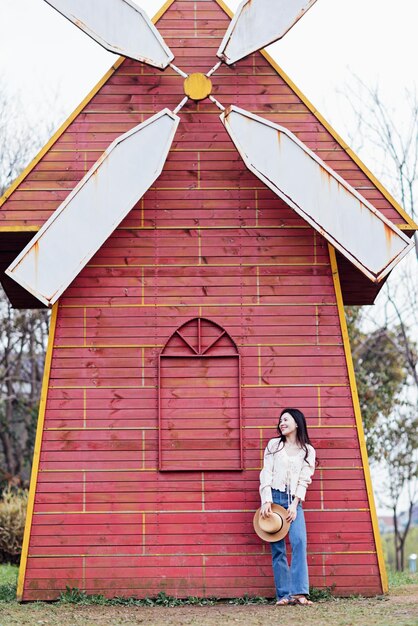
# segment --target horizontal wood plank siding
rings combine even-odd
[[[216,108],[206,100],[198,105],[189,102],[181,112],[181,124],[165,167],[159,179],[87,265],[60,299],[23,600],[54,599],[67,585],[107,595],[154,595],[161,591],[178,596],[274,595],[269,549],[252,530],[252,514],[259,503],[258,482],[264,446],[275,433],[274,426],[281,408],[294,405],[305,412],[320,462],[305,503],[310,581],[316,587],[333,586],[338,594],[381,593],[381,583],[328,250],[325,241],[246,169],[219,121]],[[243,472],[215,469],[225,456],[221,445],[212,451],[213,471],[158,472],[158,357],[176,327],[196,317],[205,317],[223,327],[237,344],[241,361]],[[164,107],[175,107],[183,95],[182,79],[170,70],[162,73],[126,60],[8,200],[1,213],[3,223],[41,225],[115,137]],[[254,54],[231,68],[223,68],[213,77],[214,95],[225,104],[235,103],[291,129],[390,219],[400,221],[397,213],[260,54]],[[184,71],[208,71],[215,62],[214,54],[229,21],[212,0],[177,0],[158,24]],[[193,420],[206,420],[208,407],[217,407],[220,384],[237,394],[227,362],[210,370],[211,383],[200,389],[172,366],[170,388],[181,390],[171,414],[182,425],[186,447]],[[197,406],[201,414],[187,415],[189,405]]]

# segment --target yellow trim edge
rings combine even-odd
[[[9,226],[0,226],[0,233],[3,232],[10,232],[8,233],[17,232],[36,232],[41,228],[37,226],[26,226],[28,225],[22,226],[11,225]]]
[[[42,226],[22,226],[12,225],[10,226],[0,226],[0,233],[27,232],[38,232]],[[122,227],[117,230],[158,230],[158,228],[148,227]],[[406,224],[402,223],[403,224],[394,224],[401,230],[410,231],[410,226]],[[210,227],[213,229],[236,229],[236,226],[232,224],[228,226]],[[170,227],[175,230],[182,229],[186,229],[190,228],[189,225]],[[164,228],[168,229],[169,227],[161,227],[160,230]],[[196,227],[197,230],[201,230],[201,227]],[[300,228],[309,228],[308,224],[307,226]],[[240,228],[248,228],[247,226]]]
[[[319,112],[309,100],[271,56],[270,54],[264,50],[260,50],[262,55],[279,75],[303,102],[311,112],[333,137],[341,147],[351,158],[376,187],[391,204],[394,208],[407,223],[404,227],[405,230],[418,230],[418,226],[389,192],[354,152],[335,130]],[[234,14],[222,0],[215,0],[222,10],[231,18]]]
[[[343,299],[335,250],[334,247],[328,244],[329,254],[341,329],[348,372],[350,386],[359,441],[363,468],[374,536],[383,594],[388,592],[388,579],[385,565],[374,497],[367,452],[365,437],[357,388],[347,325],[345,316]]]
[[[153,24],[154,23],[155,25],[158,21],[170,7],[176,0],[166,0],[166,1],[157,12],[152,19]]]
[[[53,135],[34,158],[8,188],[0,198],[0,208],[13,193],[22,182],[61,136],[64,132],[105,83],[124,61],[124,57],[119,57],[102,78],[76,108]],[[26,231],[27,227],[17,227],[13,230],[19,230]]]
[[[27,563],[30,536],[33,514],[35,497],[39,466],[47,398],[55,333],[58,309],[58,302],[53,305],[50,323],[50,328],[44,368],[36,435],[30,483],[27,509],[25,527],[23,540],[16,595],[18,601],[22,601]]]
[[[125,57],[121,56],[115,62],[70,115],[57,130],[34,158],[6,190],[0,198],[0,208],[18,187],[22,182],[61,136],[74,120],[81,112],[124,61]],[[168,0],[160,9],[152,19],[155,24],[167,10],[175,0]],[[2,231],[27,232],[32,227],[21,226],[15,226],[13,227],[1,227]],[[32,230],[39,230],[38,227]]]

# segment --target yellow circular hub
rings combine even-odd
[[[212,88],[212,83],[210,79],[202,73],[193,73],[186,78],[184,82],[184,90],[185,94],[193,100],[198,101],[202,100],[206,98],[210,95]]]

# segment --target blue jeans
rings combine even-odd
[[[290,569],[287,561],[285,539],[271,543],[273,571],[276,589],[277,599],[288,598],[292,595],[309,593],[309,584],[307,560],[307,541],[305,520],[303,510],[300,501],[297,507],[297,518],[290,524],[289,535],[292,552]],[[288,497],[287,493],[272,489],[273,502],[282,506],[286,509],[288,508]]]

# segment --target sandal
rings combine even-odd
[[[307,598],[303,595],[299,595],[301,596],[292,596],[292,598],[294,602],[294,604],[299,605],[306,606],[311,605],[314,603],[312,601]]]
[[[295,603],[296,602],[292,599],[285,597],[282,598],[276,602],[276,605],[282,606],[287,605],[294,605]]]

